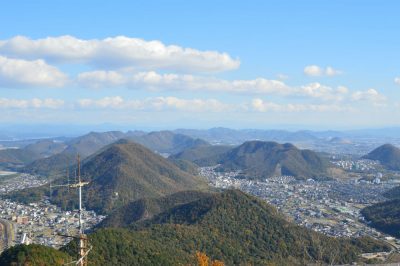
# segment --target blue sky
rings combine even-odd
[[[137,128],[164,128],[225,126],[239,128],[301,127],[306,128],[346,128],[400,126],[400,68],[399,4],[394,1],[280,1],[106,1],[100,4],[96,1],[10,1],[2,4],[0,20],[0,123],[83,123],[94,124],[111,123],[127,125]]]

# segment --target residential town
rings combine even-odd
[[[217,166],[212,167],[201,167],[200,174],[208,179],[209,183],[213,186],[219,188],[236,188],[261,198],[272,204],[290,219],[298,224],[330,236],[339,237],[346,237],[369,236],[380,239],[386,237],[379,232],[369,226],[364,222],[364,218],[360,214],[360,210],[366,206],[384,200],[382,193],[387,190],[396,186],[398,184],[385,182],[377,183],[354,180],[337,180],[317,182],[312,179],[304,180],[298,180],[289,176],[278,176],[259,181],[237,178],[238,172],[216,172]],[[395,244],[400,245],[400,240],[394,240]]]
[[[3,235],[2,240],[8,242],[12,245],[22,243],[28,244],[33,243],[59,248],[73,239],[66,236],[76,236],[78,229],[78,211],[66,211],[52,204],[46,198],[38,202],[27,205],[11,201],[3,198],[0,202],[0,218],[3,223],[9,225],[12,229],[11,235],[7,235],[9,239],[5,239],[4,230],[2,231]],[[43,185],[44,181],[32,175],[23,174],[10,179],[0,185],[0,192],[1,194],[15,190]],[[106,216],[98,215],[93,211],[88,211],[84,210],[82,214],[85,230],[89,230],[105,218]],[[3,244],[2,247],[9,246]]]

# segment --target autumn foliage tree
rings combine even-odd
[[[222,261],[216,260],[211,260],[205,253],[197,251],[196,253],[197,263],[198,261],[198,266],[224,266],[224,264]]]

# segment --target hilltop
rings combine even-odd
[[[389,144],[385,144],[375,149],[363,157],[365,159],[375,160],[379,161],[383,166],[390,170],[400,171],[400,149],[393,145]]]
[[[222,155],[220,161],[220,170],[229,171],[242,170],[246,176],[263,179],[276,175],[289,175],[300,178],[326,178],[328,165],[326,161],[316,153],[310,150],[301,150],[291,144],[281,144],[274,142],[248,141]]]
[[[86,208],[95,210],[101,213],[107,213],[113,209],[132,201],[143,198],[162,196],[185,190],[207,189],[207,186],[201,177],[195,176],[183,171],[174,164],[161,156],[156,154],[139,144],[133,143],[126,140],[121,140],[116,143],[110,145],[97,154],[89,158],[83,163],[82,168],[83,179],[91,183],[84,188],[84,204]],[[66,189],[61,188],[52,190],[51,201],[65,208],[73,208],[76,204],[76,194],[73,192],[68,193]],[[37,199],[45,195],[49,190],[47,186],[42,188],[28,189],[16,192],[10,195],[13,199],[26,201]],[[64,182],[60,180],[57,182]]]

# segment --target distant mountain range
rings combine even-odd
[[[391,250],[386,244],[367,238],[352,239],[332,238],[296,225],[287,221],[277,212],[275,208],[256,198],[235,190],[228,190],[221,193],[211,194],[196,194],[191,202],[187,202],[191,194],[182,195],[163,198],[156,202],[156,210],[147,219],[137,219],[153,208],[145,204],[145,211],[134,208],[119,209],[117,215],[124,220],[128,221],[128,228],[112,228],[100,229],[89,235],[90,242],[93,247],[88,258],[92,265],[196,265],[196,251],[200,251],[212,258],[222,261],[227,265],[305,265],[310,263],[335,265],[340,264],[350,264],[356,261],[360,261],[359,253]],[[28,258],[16,255],[22,248],[18,246],[6,251],[0,258],[0,262],[6,259],[17,264]],[[56,252],[48,252],[47,247],[40,251],[35,247],[37,252],[24,253],[42,259],[42,264],[47,266],[46,259],[55,259]],[[66,253],[73,257],[77,250],[76,241],[61,249],[60,258],[65,258]],[[66,260],[60,260],[62,264]]]
[[[384,138],[398,138],[400,135],[400,128],[365,129],[359,130],[336,131],[332,130],[321,131],[303,130],[294,131],[284,130],[272,130],[250,129],[242,129],[238,130],[226,128],[219,127],[204,130],[186,129],[176,129],[174,132],[183,134],[194,137],[203,139],[211,143],[228,144],[239,144],[251,140],[275,141],[280,142],[306,142],[322,140],[341,139],[345,139],[346,142],[353,138],[363,138],[367,137]]]
[[[162,196],[185,190],[204,190],[208,188],[202,178],[183,171],[172,162],[153,152],[141,145],[125,140],[119,140],[119,141],[106,147],[100,152],[89,158],[83,163],[82,172],[85,180],[91,182],[84,190],[84,200],[86,208],[95,210],[101,213],[105,213],[109,212],[113,209],[137,199]],[[60,188],[52,190],[51,197],[51,201],[65,208],[72,208],[77,206],[75,191],[68,193],[67,189]],[[16,192],[10,196],[17,200],[29,201],[40,198],[49,193],[49,187],[45,186],[40,188],[28,189]],[[67,182],[66,177],[55,182]]]
[[[390,170],[400,171],[400,149],[393,145],[389,144],[385,144],[381,146],[372,151],[368,154],[362,157],[366,159],[376,160],[380,162],[383,166]]]

